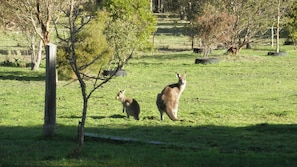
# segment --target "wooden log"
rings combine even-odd
[[[118,136],[114,136],[102,134],[88,133],[84,133],[84,136],[87,137],[95,138],[100,139],[116,141],[121,142],[139,142],[148,144],[159,145],[165,145],[168,144],[160,141],[146,141],[135,138],[126,137]]]
[[[158,141],[150,141],[142,140],[135,138],[126,137],[116,136],[102,134],[90,133],[86,133],[85,131],[84,135],[86,139],[87,137],[95,139],[108,140],[118,142],[131,142],[143,144],[148,144],[160,146],[168,148],[179,149],[189,149],[194,150],[196,151],[202,149],[198,146],[196,146],[184,144],[169,143]]]

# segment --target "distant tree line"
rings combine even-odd
[[[179,14],[180,18],[190,21],[190,27],[192,30],[190,35],[194,42],[194,38],[201,38],[204,45],[209,45],[209,41],[216,42],[225,43],[227,47],[233,48],[233,51],[237,54],[243,46],[249,47],[254,37],[263,35],[272,29],[277,42],[277,46],[276,50],[279,51],[279,35],[281,30],[285,28],[290,32],[289,37],[296,41],[296,33],[297,29],[296,20],[296,2],[293,0],[274,0],[272,1],[260,0],[198,0],[200,1],[191,0],[157,0],[153,1],[154,8],[154,12],[167,12],[177,14]],[[220,19],[212,22],[213,19]],[[226,17],[217,17],[223,15]],[[213,38],[212,40],[205,38]],[[216,23],[219,21],[222,23]]]

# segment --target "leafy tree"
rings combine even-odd
[[[295,44],[295,48],[296,48],[297,40],[297,2],[294,2],[293,7],[292,5],[292,9],[288,16],[289,16],[290,20],[289,21],[289,27],[290,35],[293,40]]]
[[[125,61],[125,57],[135,50],[135,51],[144,49],[152,46],[148,39],[155,30],[156,20],[153,16],[150,11],[150,5],[149,1],[137,0],[109,0],[104,3],[104,7],[106,11],[110,13],[110,19],[107,24],[106,31],[105,31],[109,44],[113,47],[115,52],[114,56],[119,62]]]

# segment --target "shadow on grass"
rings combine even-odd
[[[158,28],[156,34],[161,34],[176,35],[185,35],[185,36],[190,34],[191,33],[191,29],[187,27],[169,27],[167,28]]]
[[[112,118],[116,118],[114,119],[121,118],[125,118],[126,116],[118,114],[115,114],[108,117],[104,116],[90,116],[90,118],[95,119],[99,119]]]
[[[57,125],[56,136],[48,139],[41,137],[41,133],[42,127],[18,127],[0,126],[0,166],[10,165],[55,166],[60,166],[66,162],[73,163],[81,163],[87,166],[96,158],[98,162],[110,165],[112,161],[126,159],[127,157],[136,157],[140,160],[137,165],[156,164],[162,161],[165,166],[172,164],[172,158],[168,155],[174,155],[177,159],[173,162],[178,166],[185,163],[180,157],[186,158],[186,166],[190,166],[199,162],[207,166],[212,165],[229,166],[235,163],[238,166],[293,166],[297,165],[296,155],[297,143],[297,125],[283,125],[259,124],[259,125],[244,127],[230,127],[206,125],[204,126],[192,126],[184,127],[168,125],[136,126],[128,128],[86,127],[85,131],[97,134],[105,134],[115,136],[129,137],[149,141],[158,141],[169,144],[165,145],[152,145],[139,142],[118,142],[107,139],[96,139],[86,136],[83,156],[76,161],[72,161],[73,157],[69,159],[69,155],[76,146],[77,127],[73,126],[69,126]],[[129,166],[129,161],[123,161],[123,166]],[[159,155],[155,155],[157,151]]]
[[[191,51],[191,49],[185,48],[161,48],[163,47],[157,49],[160,51],[165,52],[180,52],[187,51]]]
[[[10,80],[27,81],[44,81],[45,79],[45,74],[41,73],[42,72],[30,71],[19,71],[15,70],[17,71],[0,71],[0,80]]]
[[[164,54],[160,55],[148,56],[144,56],[141,58],[145,61],[146,60],[156,59],[160,61],[161,62],[163,62],[167,60],[174,59],[192,59],[193,57],[193,60],[196,56],[194,54],[186,53],[178,53],[174,54]]]

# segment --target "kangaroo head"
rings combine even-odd
[[[121,99],[125,97],[124,92],[125,94],[125,90],[120,90],[117,94],[116,99]]]
[[[181,85],[185,85],[186,83],[186,73],[185,73],[182,75],[181,75],[178,73],[176,73],[176,75],[178,79],[178,84]]]

